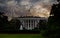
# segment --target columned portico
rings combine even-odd
[[[20,17],[20,18],[18,18],[22,24],[22,29],[19,30],[22,30],[23,29],[23,26],[26,30],[31,30],[34,29],[35,27],[38,27],[39,28],[39,26],[36,25],[39,23],[40,20],[42,20],[40,17]],[[43,20],[44,20],[44,19]]]

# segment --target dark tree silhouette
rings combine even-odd
[[[4,13],[5,12],[0,12],[0,31],[5,31],[7,27],[8,23],[8,17],[3,15]]]
[[[19,31],[20,29],[19,30],[21,23],[20,21],[16,19],[12,19],[9,23],[11,24],[9,24],[9,28],[10,30],[8,31]]]
[[[45,30],[47,27],[47,21],[45,20],[40,20],[39,23],[39,29],[41,30]]]
[[[46,38],[60,38],[60,30],[59,32],[60,28],[60,17],[59,19],[60,16],[60,0],[56,0],[59,2],[59,4],[53,4],[50,15],[54,15],[55,16],[50,16],[48,19],[48,28],[46,32],[45,33]]]

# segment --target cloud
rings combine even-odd
[[[53,6],[53,3],[57,3],[56,0],[0,0],[0,10],[5,11],[5,15],[7,15],[9,17],[16,17],[26,15],[36,15],[37,14],[37,16],[49,16],[50,11],[51,7],[52,4]],[[37,12],[40,12],[38,13],[36,13],[31,10],[33,10]],[[45,13],[43,12],[44,11],[45,11]],[[41,13],[41,9],[42,11]],[[47,9],[47,13],[46,11]],[[4,9],[6,10],[3,10]],[[36,9],[37,10],[35,10],[35,9]],[[45,10],[43,10],[42,9],[43,9]],[[29,10],[30,10],[30,11],[29,12]],[[32,11],[32,12],[31,13],[31,11]]]

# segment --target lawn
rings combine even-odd
[[[0,34],[0,38],[44,38],[40,35],[42,34]]]

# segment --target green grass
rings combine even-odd
[[[40,35],[42,34],[0,34],[0,38],[44,38]]]

